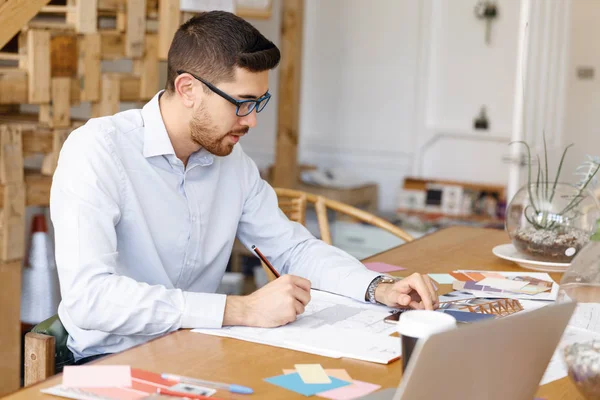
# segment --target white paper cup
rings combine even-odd
[[[405,371],[413,351],[419,339],[424,339],[434,334],[456,328],[456,320],[451,315],[436,311],[418,310],[412,310],[401,313],[397,326],[397,330],[401,337],[402,359],[403,371]]]

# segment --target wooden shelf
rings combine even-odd
[[[35,173],[31,173],[25,172],[25,198],[26,206],[31,206],[48,207],[49,205],[50,189],[52,181],[52,177],[43,175],[37,172]],[[4,207],[4,186],[0,184],[0,208]]]
[[[419,211],[415,210],[401,209],[401,208],[396,210],[398,215],[404,215],[421,217],[424,220],[431,221],[435,221],[444,218],[452,220],[457,220],[469,222],[475,222],[495,224],[499,224],[504,223],[504,220],[498,218],[494,218],[486,216],[476,215],[452,215],[436,212]]]

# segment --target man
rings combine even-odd
[[[278,209],[275,191],[261,179],[256,166],[237,143],[256,123],[256,116],[269,102],[268,71],[279,63],[279,50],[247,22],[227,12],[210,12],[194,17],[179,28],[169,49],[167,86],[140,110],[130,110],[108,117],[93,119],[70,135],[61,152],[51,191],[51,214],[56,236],[56,253],[62,296],[58,314],[69,334],[68,345],[77,360],[123,350],[179,328],[218,328],[224,325],[275,327],[294,321],[310,301],[310,286],[365,301],[432,309],[438,300],[430,279],[416,274],[396,283],[387,282],[347,254],[312,237],[302,225],[290,222]],[[283,276],[248,296],[227,296],[215,293],[225,270],[236,235],[246,246],[257,245]]]

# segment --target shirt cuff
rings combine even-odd
[[[185,303],[182,318],[181,328],[221,328],[222,326],[226,301],[226,295],[222,294],[206,293],[183,292]]]
[[[340,294],[363,302],[367,302],[366,295],[369,284],[377,277],[383,274],[369,270],[363,267],[364,269],[354,272],[341,282],[338,292]]]

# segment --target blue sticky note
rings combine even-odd
[[[330,376],[332,382],[328,384],[305,384],[298,373],[293,373],[291,374],[286,374],[264,379],[265,381],[270,383],[306,396],[311,396],[326,391],[346,386],[351,384],[351,382],[347,382]]]

